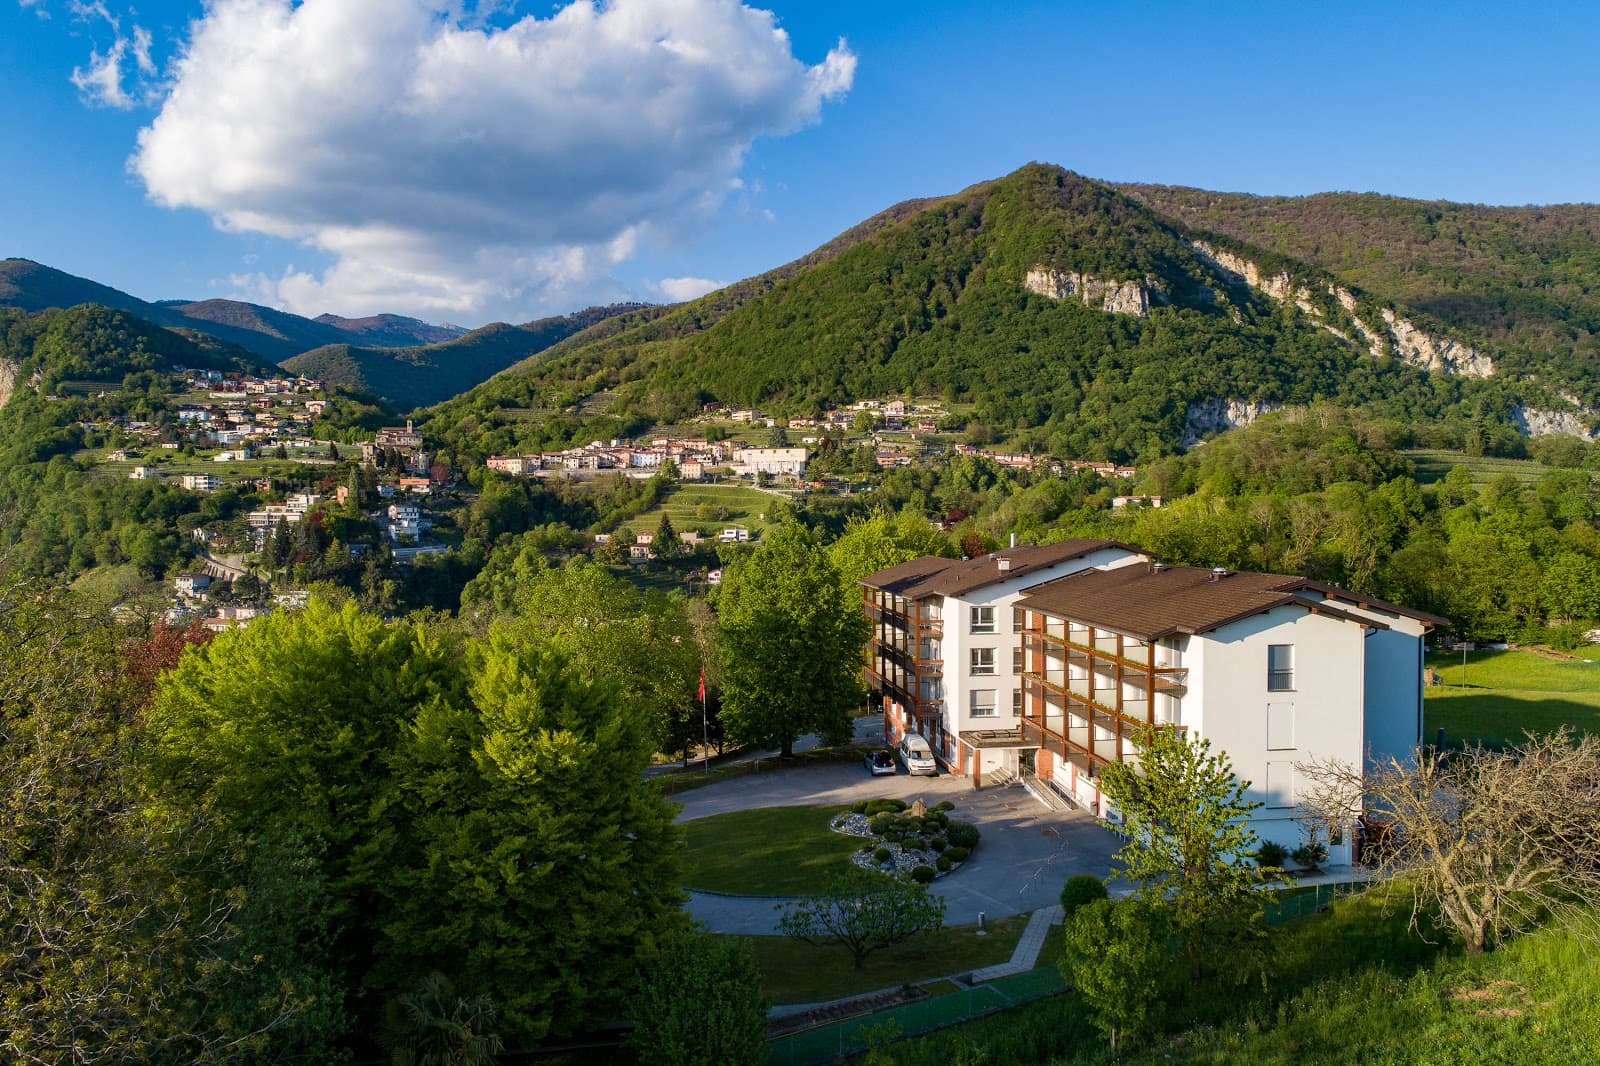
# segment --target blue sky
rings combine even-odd
[[[1510,6],[1417,4],[775,3],[766,6],[789,37],[776,49],[759,16],[720,0],[615,0],[613,17],[548,23],[562,5],[431,0],[234,0],[99,0],[0,0],[1,139],[10,148],[0,174],[0,254],[29,257],[151,299],[241,296],[311,314],[393,311],[474,325],[496,318],[524,319],[619,296],[659,300],[751,275],[801,255],[898,199],[947,193],[1041,159],[1096,177],[1280,194],[1349,189],[1490,203],[1600,201],[1600,79],[1594,77],[1600,6],[1549,4],[1534,18]],[[632,33],[648,45],[676,44],[657,62],[614,42]],[[390,105],[401,93],[413,101],[401,116]],[[422,12],[406,29],[400,8]]]

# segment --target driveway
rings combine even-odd
[[[833,764],[737,778],[686,793],[680,821],[736,810],[772,806],[845,804],[874,797],[922,798],[930,805],[944,798],[956,805],[951,816],[977,824],[984,834],[978,849],[962,868],[932,883],[931,890],[945,899],[947,925],[976,923],[981,912],[991,919],[1026,913],[1058,903],[1062,882],[1077,873],[1107,876],[1120,839],[1083,811],[1058,812],[1047,809],[1019,785],[974,791],[965,778],[896,776],[873,779],[860,766]],[[715,933],[776,934],[779,899],[727,896],[691,892],[689,913]]]

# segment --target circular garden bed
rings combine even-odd
[[[880,872],[897,874],[924,884],[953,871],[968,861],[981,836],[977,826],[950,818],[954,805],[946,800],[926,808],[920,800],[910,806],[900,799],[884,798],[858,801],[829,821],[830,828],[837,832],[869,840],[851,856],[855,865]]]

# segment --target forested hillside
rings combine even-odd
[[[1469,343],[1488,345],[1509,362],[1507,369],[1526,369],[1560,380],[1590,407],[1600,405],[1600,206],[1586,204],[1504,207],[1406,199],[1375,194],[1329,193],[1296,198],[1222,193],[1176,186],[1124,185],[1122,190],[1189,228],[1220,233],[1331,272],[1344,282],[1432,317]]]
[[[493,324],[441,343],[407,347],[377,348],[344,343],[324,346],[286,359],[281,365],[296,373],[342,385],[381,398],[401,408],[438,403],[478,385],[505,368],[617,314],[639,310],[642,305],[622,304],[587,309],[570,315],[550,317],[521,325]]]
[[[1255,292],[1198,246],[1200,236],[1114,187],[1037,163],[946,199],[902,205],[809,261],[658,313],[618,319],[603,333],[579,335],[438,409],[430,428],[467,454],[607,435],[683,418],[710,400],[758,405],[777,415],[808,415],[829,404],[894,395],[938,395],[963,409],[969,428],[1018,448],[1084,458],[1147,459],[1179,449],[1197,408],[1233,401],[1269,406],[1328,400],[1434,425],[1446,443],[1460,445],[1473,424],[1492,437],[1510,429],[1513,407],[1551,402],[1554,390],[1536,377],[1500,372],[1482,379],[1423,371],[1387,346],[1360,343],[1350,323],[1359,316],[1378,322],[1381,308],[1366,294],[1352,294],[1348,309],[1326,294],[1305,308]],[[562,415],[527,416],[553,397],[567,409]],[[1322,269],[1294,261],[1291,274],[1326,279]],[[1258,257],[1284,263],[1284,256],[1248,247]],[[598,394],[608,400],[599,411],[584,401]]]

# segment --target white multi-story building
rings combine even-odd
[[[808,454],[806,448],[747,448],[734,451],[732,465],[735,474],[752,477],[763,473],[775,476],[803,476]]]
[[[994,569],[1017,549],[976,561],[917,560],[866,578],[868,613],[874,624],[867,676],[883,698],[886,733],[921,732],[950,771],[970,776],[975,784],[1022,775],[1111,821],[1119,816],[1098,791],[1100,774],[1112,762],[1137,762],[1139,734],[1149,726],[1184,729],[1226,755],[1260,807],[1251,817],[1259,837],[1292,848],[1304,841],[1297,806],[1306,796],[1297,766],[1331,758],[1359,768],[1386,757],[1408,758],[1421,742],[1423,637],[1444,619],[1300,577],[1151,564],[1137,549],[1109,542],[1070,541],[1053,547],[1061,557],[1023,572],[1018,558],[1005,578],[962,574],[974,561]],[[1329,842],[1331,862],[1350,862],[1352,832]]]
[[[220,480],[217,475],[209,474],[186,474],[181,476],[180,483],[185,490],[203,492],[216,492],[220,486]]]

